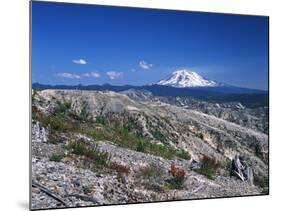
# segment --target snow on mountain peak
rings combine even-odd
[[[211,80],[208,80],[203,77],[197,73],[195,72],[184,69],[179,70],[175,71],[171,74],[171,75],[166,78],[168,79],[161,80],[155,84],[184,88],[185,87],[215,87],[219,86],[219,83],[216,82]]]

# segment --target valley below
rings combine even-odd
[[[32,164],[32,209],[36,209],[135,203],[225,197],[259,195],[268,194],[268,106],[263,104],[247,104],[236,100],[223,102],[188,96],[172,96],[158,95],[148,90],[130,88],[125,90],[112,91],[108,90],[35,89],[32,90],[32,138],[31,142]],[[235,157],[238,161],[239,168],[236,172]]]

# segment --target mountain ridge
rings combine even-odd
[[[133,86],[131,85],[117,86],[108,84],[104,85],[48,85],[36,83],[33,83],[31,88],[39,90],[52,89],[75,90],[86,90],[105,91],[107,90],[116,92],[120,92],[125,91],[130,89],[141,90],[145,90],[151,92],[154,96],[187,97],[191,97],[199,99],[208,101],[229,102],[240,102],[251,107],[262,106],[268,106],[268,93],[267,91],[251,89],[244,88],[223,86],[224,87],[199,87],[179,88],[170,86],[160,85]]]
[[[222,93],[230,93],[234,94],[249,93],[268,93],[268,90],[263,90],[251,88],[240,87],[227,85],[214,87],[190,87],[182,88],[163,85],[156,84],[142,85],[113,85],[108,83],[100,85],[99,84],[83,85],[81,84],[73,85],[55,84],[57,85],[43,84],[36,82],[32,84],[32,88],[39,89],[71,89],[92,90],[104,90],[109,89],[107,90],[115,89],[118,91],[122,91],[128,89],[134,88],[135,89],[149,89],[149,87],[169,88],[177,90],[195,90],[215,92]]]

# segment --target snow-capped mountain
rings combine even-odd
[[[171,75],[166,78],[168,79],[161,80],[155,84],[182,88],[189,87],[217,87],[223,85],[215,81],[206,79],[197,73],[195,72],[184,69],[182,69],[180,70],[174,71]]]

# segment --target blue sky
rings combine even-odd
[[[247,16],[216,14],[130,8],[95,6],[40,2],[32,2],[32,81],[47,84],[101,84],[108,83],[118,85],[128,84],[141,85],[157,81],[164,78],[172,72],[180,68],[184,68],[195,71],[207,78],[238,86],[262,89],[267,89],[268,83],[268,18],[259,16]]]

